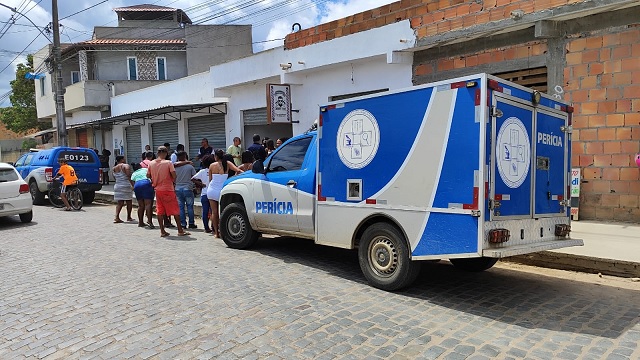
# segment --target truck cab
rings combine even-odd
[[[244,173],[227,180],[221,194],[220,208],[225,211],[231,204],[235,210],[230,227],[236,231],[226,231],[227,236],[243,244],[247,241],[250,245],[257,240],[258,233],[265,233],[314,239],[315,228],[314,219],[316,181],[315,176],[316,172],[317,134],[314,130],[290,139],[280,146],[263,162],[255,162],[253,171]],[[222,224],[230,220],[231,211],[223,212]],[[248,230],[242,221],[248,222],[252,228]]]

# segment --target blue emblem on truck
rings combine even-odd
[[[294,214],[294,210],[293,207],[292,202],[278,202],[276,198],[272,201],[266,202],[256,202],[256,213],[281,214]]]

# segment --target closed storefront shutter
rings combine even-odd
[[[141,126],[129,126],[125,128],[125,136],[126,144],[125,153],[126,159],[128,163],[137,162],[141,160],[140,156],[142,152],[141,139]]]
[[[88,141],[87,130],[85,129],[78,129],[76,130],[77,144],[80,147],[88,148]]]
[[[217,114],[198,117],[188,119],[188,146],[190,159],[196,156],[201,145],[201,141],[203,138],[207,138],[211,147],[215,149],[221,149],[226,151],[225,124],[225,114]]]
[[[169,143],[171,146],[171,150],[175,150],[177,146],[179,141],[178,134],[178,121],[166,121],[164,122],[154,123],[151,125],[152,139],[152,148],[155,152],[158,147],[164,145],[164,143]]]
[[[243,121],[245,126],[264,125],[268,125],[267,118],[267,107],[262,108],[247,110],[243,110]]]

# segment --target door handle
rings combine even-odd
[[[294,180],[289,180],[287,184],[288,187],[295,187],[297,184],[298,183]]]

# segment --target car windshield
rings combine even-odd
[[[19,179],[17,172],[13,169],[0,169],[0,182],[4,182],[20,180]]]

